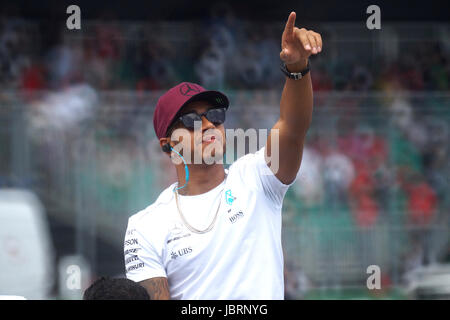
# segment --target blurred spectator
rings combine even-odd
[[[233,71],[236,76],[236,85],[253,89],[261,86],[265,76],[263,71],[264,67],[260,63],[262,56],[262,52],[259,51],[259,45],[260,37],[258,34],[254,34],[252,31],[248,31],[250,34],[245,41],[241,45],[234,59]]]
[[[310,280],[301,269],[293,265],[292,261],[285,261],[284,271],[285,291],[285,300],[294,300],[301,299],[306,292],[311,288],[311,282]]]
[[[81,80],[82,74],[82,70],[81,66],[84,64],[83,57],[83,48],[77,43],[67,43],[62,43],[50,49],[46,58],[46,64],[48,88],[56,90],[64,88]]]
[[[436,249],[432,247],[432,235],[433,221],[436,220],[436,212],[438,200],[434,191],[423,179],[423,177],[419,174],[415,173],[410,176],[410,179],[403,181],[403,187],[407,195],[408,224],[415,227],[410,234],[412,247],[416,253],[420,258],[421,265],[426,265],[435,261],[436,257]]]
[[[324,192],[323,165],[323,160],[319,153],[310,147],[306,146],[303,151],[303,154],[301,166],[298,176],[293,186],[293,189],[295,193],[301,200],[308,207],[320,204],[323,202]]]
[[[204,52],[195,68],[196,73],[199,79],[202,86],[210,88],[223,88],[224,84],[225,66],[225,55],[221,49],[213,45]]]
[[[88,85],[77,85],[58,92],[53,92],[46,95],[33,103],[33,108],[31,112],[30,122],[32,132],[48,132],[69,133],[75,129],[78,129],[78,125],[83,121],[89,118],[93,113],[95,109],[98,96],[96,91]]]
[[[164,42],[159,42],[158,41],[159,45],[149,44],[149,73],[152,85],[150,89],[157,90],[170,87],[174,85],[179,80],[173,67],[174,62],[171,58],[174,53],[175,49],[167,42],[163,41]]]
[[[351,201],[350,201],[353,214],[358,226],[363,227],[368,227],[373,226],[377,219],[379,212],[378,205],[374,197],[374,191],[375,187],[373,178],[367,168],[361,167],[352,183],[350,187],[351,193]]]
[[[34,64],[24,69],[21,79],[21,88],[28,99],[33,98],[33,94],[40,91],[46,88],[45,70],[40,64]]]
[[[18,88],[20,84],[21,76],[25,69],[29,68],[31,64],[30,49],[32,39],[28,33],[28,29],[29,25],[23,20],[15,18],[11,19],[5,19],[1,21],[0,26],[0,82],[4,88]]]
[[[431,90],[448,90],[449,87],[448,58],[443,54],[441,46],[437,43],[433,43],[427,50],[426,55],[426,59],[422,56],[424,67],[424,74],[426,86],[426,89]]]
[[[398,73],[399,82],[402,84],[402,89],[407,90],[424,90],[424,84],[423,73],[417,60],[412,54],[406,53],[399,62]]]
[[[354,166],[352,162],[348,156],[336,150],[334,150],[324,156],[323,165],[324,185],[329,197],[328,201],[334,204],[345,203],[347,202],[347,191],[349,186],[355,175]]]
[[[361,125],[356,130],[350,131],[347,135],[340,138],[338,142],[340,149],[350,157],[357,167],[363,164],[369,165],[371,170],[375,170],[387,160],[387,147],[385,142],[382,137],[377,136],[374,132],[374,130],[371,126]]]
[[[410,222],[414,225],[421,226],[425,226],[431,223],[434,216],[437,204],[437,198],[435,193],[428,183],[427,183],[418,175],[414,175],[411,182],[407,183],[404,187],[407,193],[408,197],[408,207]]]
[[[413,112],[411,104],[405,99],[397,97],[393,102],[390,108],[390,111],[392,116],[392,120],[395,126],[397,126],[400,130],[405,131],[413,125]]]
[[[324,66],[319,64],[320,65],[315,66],[315,70],[313,75],[311,77],[314,91],[329,91],[333,89],[333,83],[330,75],[326,70]],[[318,106],[322,105],[322,103],[317,103]]]
[[[358,91],[362,92],[370,90],[372,87],[373,82],[373,78],[371,73],[367,67],[362,65],[356,65],[354,68],[353,73],[351,77],[350,82],[346,88],[354,91]]]

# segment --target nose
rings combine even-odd
[[[212,129],[215,128],[215,125],[206,118],[207,117],[203,115],[201,118],[202,120],[202,132],[208,130],[208,129]]]

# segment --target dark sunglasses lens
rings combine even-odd
[[[208,120],[209,121],[215,124],[220,124],[224,123],[225,119],[225,113],[226,109],[224,108],[213,108],[215,109],[211,109],[206,112],[205,116]],[[189,129],[194,129],[194,125],[195,121],[202,121],[201,117],[196,113],[194,112],[190,112],[192,113],[188,113],[181,116],[181,122],[182,120],[184,126]]]
[[[224,123],[225,119],[225,109],[223,108],[214,108],[216,109],[211,109],[207,111],[206,117],[209,121],[216,124],[220,124]]]
[[[181,118],[182,121],[184,126],[189,129],[194,129],[194,122],[197,121],[201,121],[201,119],[197,114],[193,112],[193,113],[184,114]]]

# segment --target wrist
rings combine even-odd
[[[309,73],[310,69],[309,60],[306,60],[304,65],[303,61],[300,61],[294,64],[290,64],[288,65],[284,63],[280,66],[281,71],[290,79],[296,80],[300,80],[301,79]]]
[[[288,71],[294,73],[299,72],[303,70],[307,67],[308,63],[308,59],[306,58],[307,59],[302,59],[299,61],[295,63],[290,64],[286,64],[286,67]]]

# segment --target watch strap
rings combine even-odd
[[[280,68],[285,75],[291,79],[298,80],[299,80],[305,76],[310,70],[310,64],[309,59],[307,65],[305,69],[299,72],[295,72],[295,73],[289,71],[286,65],[283,61]]]

